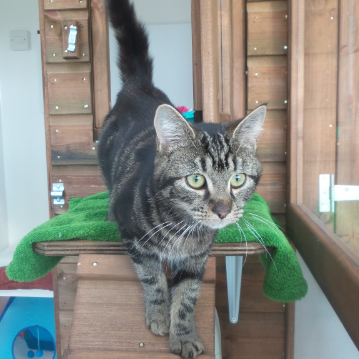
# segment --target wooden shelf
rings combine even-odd
[[[79,240],[68,240],[64,241],[42,242],[33,243],[33,250],[37,253],[46,256],[75,256],[81,254],[99,254],[120,255],[124,255],[127,253],[122,242],[109,242],[101,241]],[[210,256],[222,256],[229,255],[233,256],[248,255],[257,255],[267,253],[260,243],[220,243],[213,245]],[[268,251],[272,250],[272,247],[267,247]]]

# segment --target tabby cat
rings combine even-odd
[[[133,6],[128,0],[108,0],[107,4],[109,15],[120,49],[119,65],[123,86],[117,97],[117,101],[105,120],[99,145],[99,159],[104,178],[110,192],[109,219],[117,222],[123,242],[133,262],[143,286],[145,307],[146,324],[155,335],[169,335],[169,346],[172,352],[178,354],[183,358],[193,358],[204,352],[204,347],[196,332],[194,318],[194,311],[207,259],[218,230],[237,221],[242,216],[244,204],[251,198],[261,174],[261,165],[256,156],[256,142],[264,120],[266,107],[262,105],[241,121],[213,124],[206,123],[189,124],[173,106],[165,94],[152,84],[152,61],[148,52],[148,39],[144,28],[137,20]],[[162,261],[169,263],[172,270],[173,284],[170,290],[162,268]]]

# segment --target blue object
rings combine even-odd
[[[190,112],[186,112],[182,113],[183,117],[188,121],[192,123],[194,123],[194,115],[195,111],[188,111]]]
[[[27,355],[29,358],[33,358],[34,356],[34,352],[30,350],[31,351],[28,351]]]
[[[42,357],[43,355],[43,351],[41,350],[37,350],[35,354],[37,358],[38,357]]]
[[[55,336],[54,307],[53,298],[15,297],[2,317],[0,323],[0,359],[12,359],[16,358],[13,353],[13,343],[20,333],[23,333],[27,328],[35,326],[43,327],[51,334],[53,343]],[[30,358],[29,353],[31,350],[35,357],[35,350],[40,349],[36,345],[36,348],[32,350],[30,348],[23,353],[23,358]],[[56,353],[55,351],[54,359],[56,359]],[[53,344],[56,351],[56,346]]]

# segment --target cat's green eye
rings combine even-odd
[[[242,186],[245,182],[246,178],[246,175],[242,173],[238,174],[236,174],[231,178],[230,183],[233,189],[234,188],[238,188]]]
[[[203,175],[196,174],[194,175],[187,176],[187,183],[193,188],[198,189],[204,186],[204,185],[206,181]]]

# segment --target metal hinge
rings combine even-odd
[[[359,201],[359,186],[347,185],[334,185],[334,175],[328,174],[319,174],[319,212],[322,213],[330,212],[334,212],[335,209],[334,202],[343,201]]]
[[[68,44],[67,51],[72,52],[74,52],[76,48],[77,29],[77,26],[71,25],[70,24],[70,28],[68,36]]]
[[[50,194],[50,195],[53,199],[53,204],[56,205],[63,205],[65,204],[64,193],[64,184],[62,183],[53,183],[52,186],[52,190]]]

